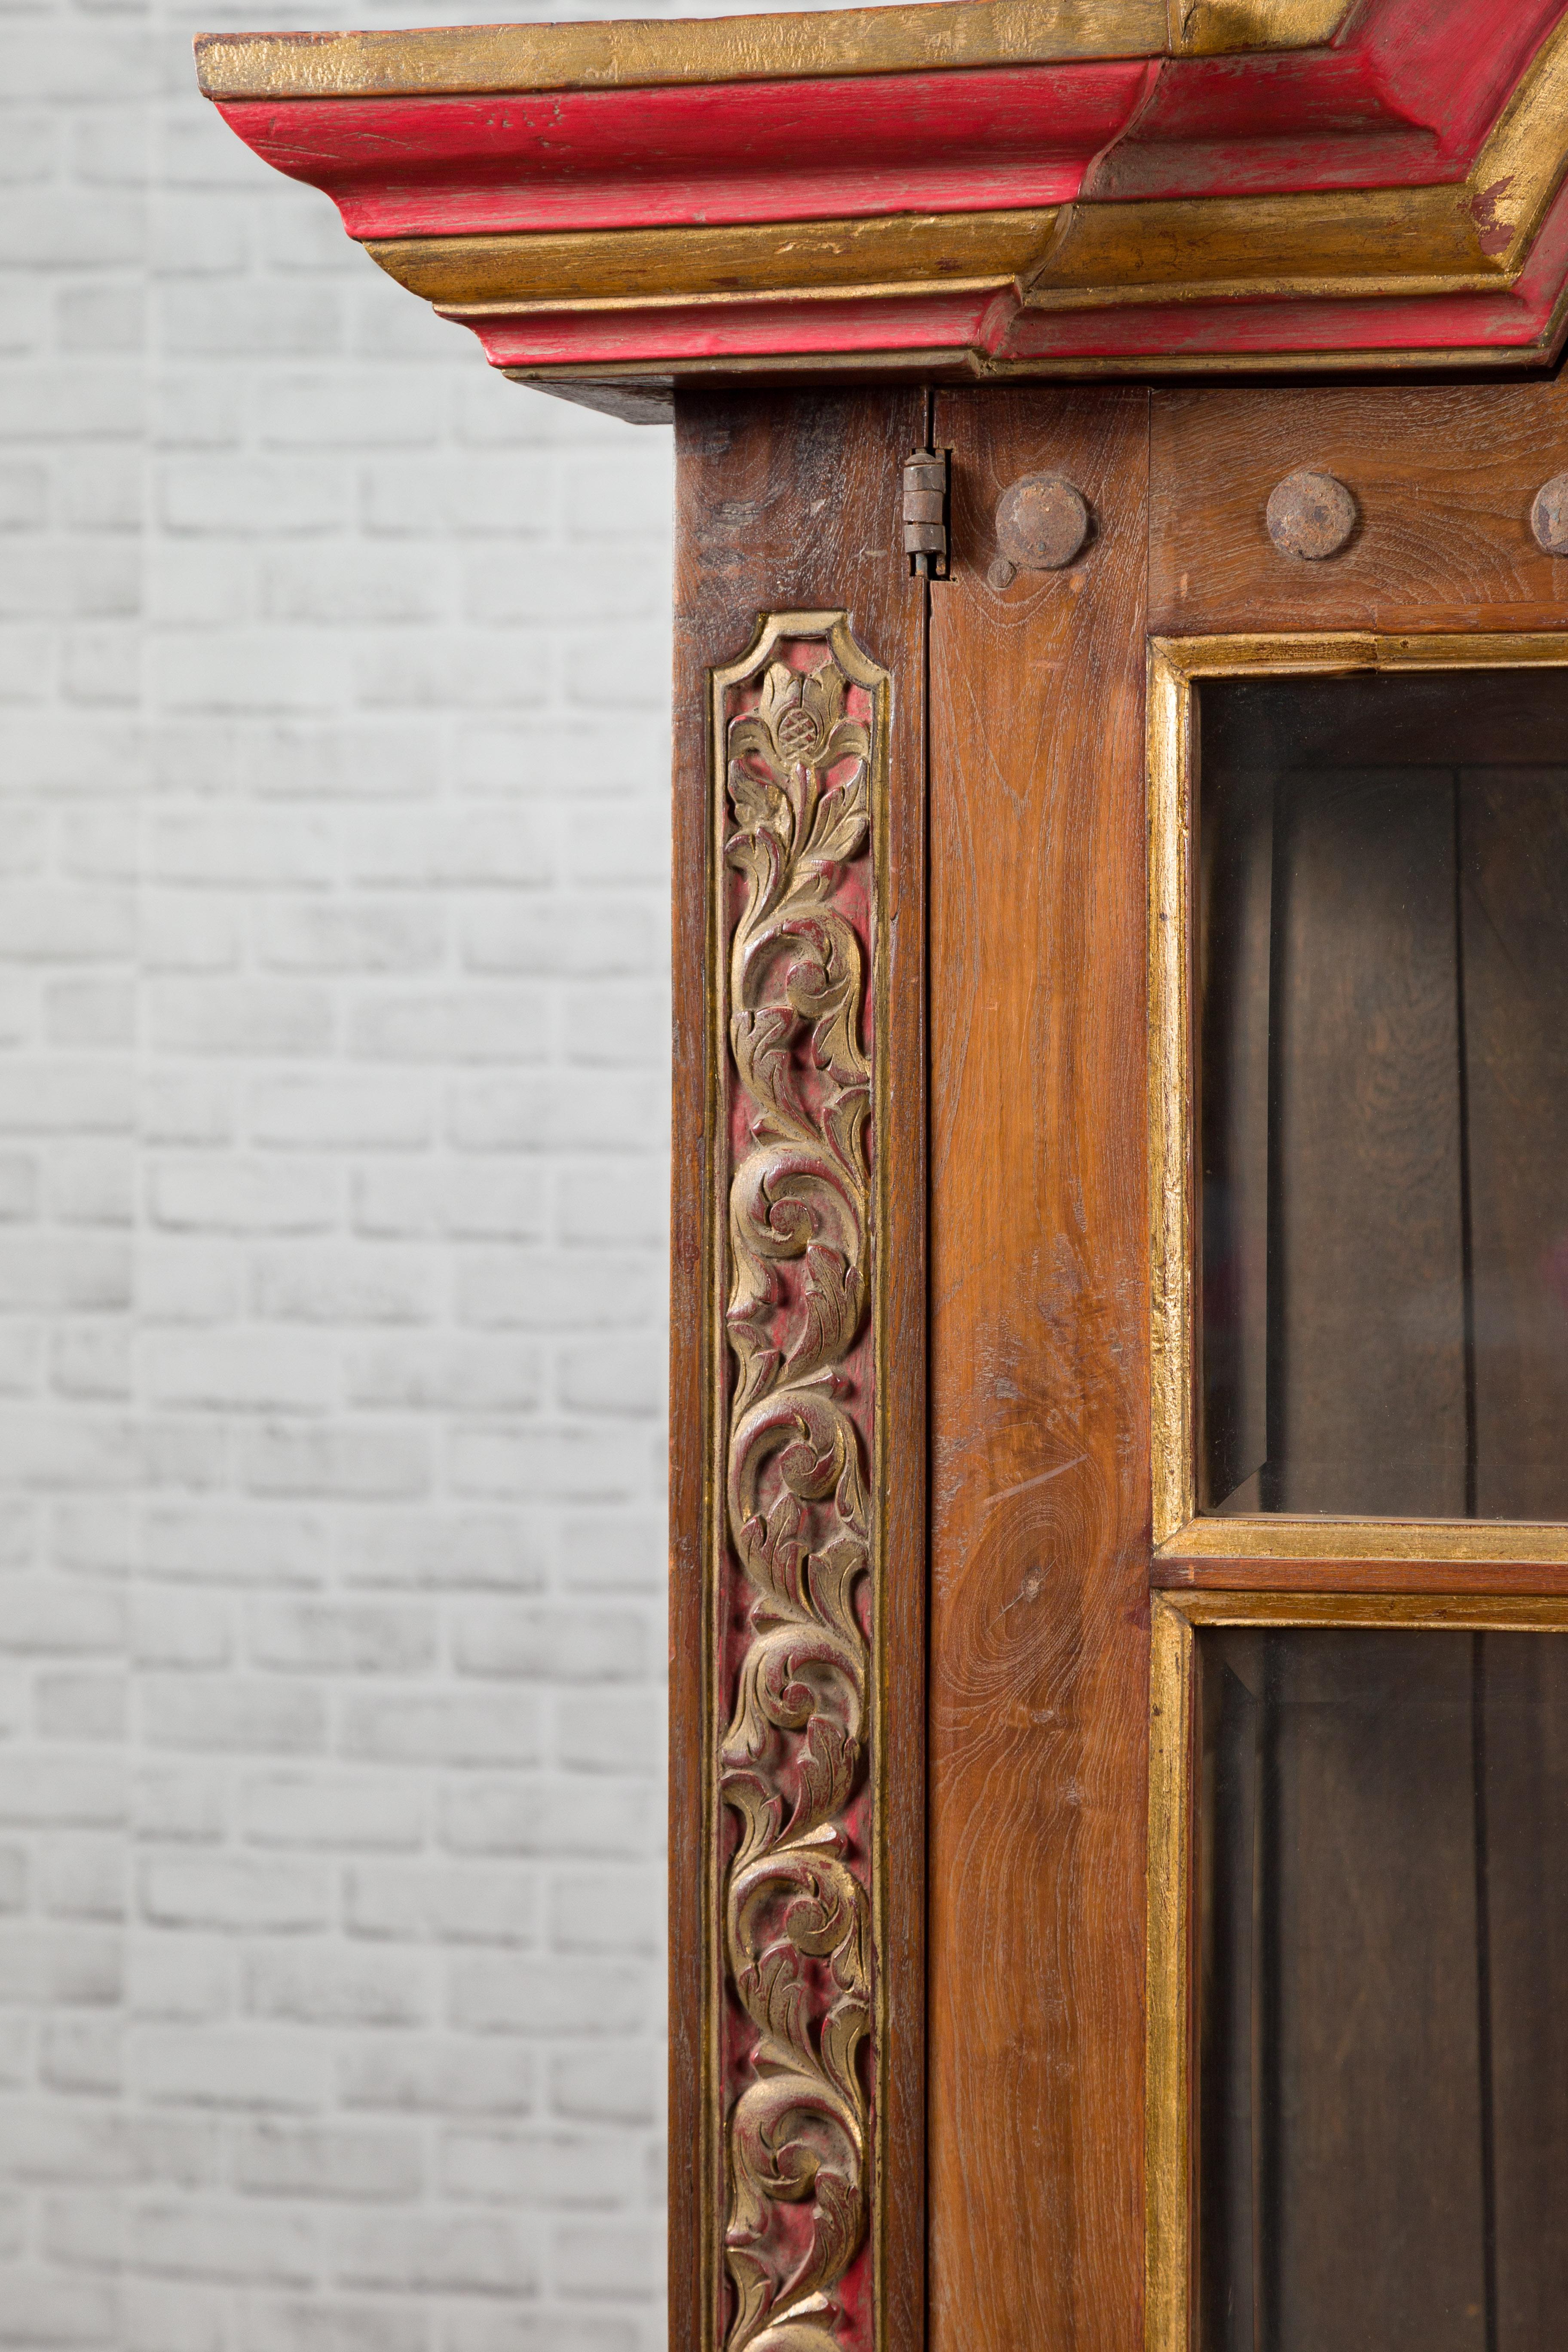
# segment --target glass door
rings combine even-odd
[[[1179,641],[1156,649],[1152,730],[1155,1132],[1168,1181],[1156,1190],[1156,1510],[1163,1559],[1208,1563],[1155,1601],[1151,1829],[1151,2339],[1171,2352],[1535,2352],[1558,2339],[1568,2272],[1568,640],[1322,638]]]

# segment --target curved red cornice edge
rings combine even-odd
[[[657,389],[677,377],[886,373],[1055,375],[1161,370],[1544,362],[1556,355],[1568,279],[1568,0],[1245,0],[1265,46],[1179,54],[1204,5],[1184,0],[950,0],[950,5],[663,26],[499,27],[408,36],[205,36],[196,44],[204,89],[264,161],[325,191],[383,267],[476,331],[494,365],[568,390],[574,380]],[[1289,47],[1291,23],[1329,26],[1329,37]]]

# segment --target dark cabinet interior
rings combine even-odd
[[[1542,2352],[1560,2341],[1568,2286],[1568,2019],[1560,1992],[1568,1967],[1568,1643],[1552,1633],[1223,1629],[1199,1635],[1199,2293],[1202,2352]]]
[[[1210,1510],[1537,1518],[1568,1517],[1568,672],[1525,669],[1206,682],[1201,691],[1199,1124],[1202,1183],[1201,1506]]]

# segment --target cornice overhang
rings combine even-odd
[[[1568,0],[936,0],[936,5],[682,22],[506,26],[419,32],[205,36],[196,42],[201,88],[258,156],[332,196],[349,231],[394,278],[477,333],[491,362],[510,374],[630,413],[657,412],[675,380],[914,373],[956,378],[1545,364],[1556,356],[1568,308]]]

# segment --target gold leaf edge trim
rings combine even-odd
[[[1144,2210],[1145,2228],[1145,2352],[1187,2352],[1190,2297],[1191,2177],[1188,2107],[1189,2049],[1186,1963],[1189,1939],[1188,1795],[1191,1769],[1194,1634],[1187,1618],[1161,1594],[1152,1601],[1150,1636],[1146,1933]]]
[[[1356,0],[1009,0],[939,4],[686,21],[624,19],[595,24],[473,26],[411,30],[202,34],[195,39],[199,87],[213,100],[347,98],[406,95],[521,94],[577,89],[658,87],[699,82],[824,78],[960,68],[1276,51],[1317,46],[1335,37]]]
[[[1531,1524],[1304,1518],[1284,1515],[1197,1516],[1195,1456],[1196,1336],[1194,1312],[1195,1192],[1193,1160],[1192,905],[1193,779],[1195,769],[1193,687],[1204,678],[1270,674],[1325,675],[1568,665],[1568,631],[1387,632],[1350,631],[1152,635],[1149,641],[1146,759],[1149,1016],[1148,1042],[1152,1535],[1154,1561],[1235,1558],[1385,1560],[1455,1560],[1531,1567],[1568,1559],[1568,1531]]]
[[[1058,208],[1045,205],[976,213],[894,214],[670,228],[489,233],[363,239],[364,250],[397,282],[451,316],[475,317],[539,307],[666,306],[693,302],[776,299],[780,291],[854,295],[1018,278],[1034,266],[1054,223]]]
[[[1205,1626],[1381,1628],[1568,1634],[1568,1596],[1489,1596],[1406,1593],[1230,1592],[1158,1592],[1152,1597],[1149,1694],[1146,1922],[1144,2352],[1192,2352],[1194,2231],[1193,1835],[1196,1790],[1196,1631]]]

